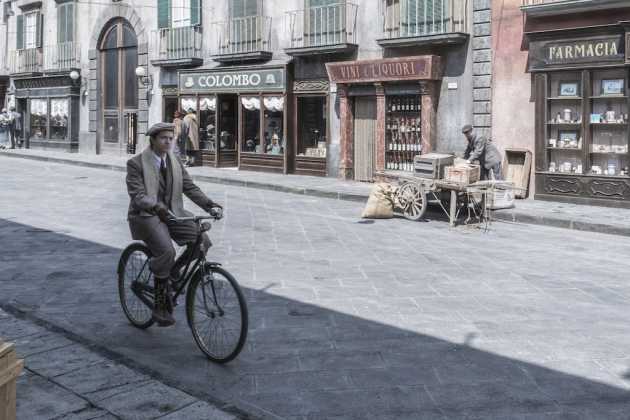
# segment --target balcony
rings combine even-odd
[[[9,73],[13,75],[30,75],[41,74],[43,70],[43,56],[41,48],[26,48],[28,49],[14,50],[9,53]]]
[[[236,18],[223,22],[219,22],[212,24],[212,33],[216,35],[212,38],[215,42],[211,49],[212,59],[218,62],[227,63],[268,60],[272,58],[271,38],[272,18],[265,16],[250,16],[248,17]]]
[[[547,16],[560,15],[568,13],[579,13],[610,9],[629,8],[630,4],[627,0],[522,0],[521,10],[526,14],[530,16]]]
[[[433,0],[422,2],[415,0],[386,0],[383,31],[384,37],[376,41],[384,48],[391,48],[425,46],[441,46],[465,43],[469,36],[468,0]]]
[[[73,42],[68,42],[59,44],[47,46],[44,48],[43,55],[43,66],[42,70],[47,73],[52,72],[66,72],[71,70],[80,68],[80,44]]]
[[[286,16],[288,28],[290,33],[290,47],[284,50],[288,55],[299,56],[316,55],[330,53],[350,53],[357,49],[356,32],[358,5],[346,2],[324,6],[312,7],[307,9],[288,12]]]
[[[203,34],[201,26],[184,26],[186,27],[168,28],[162,28],[152,33],[152,54],[151,63],[156,66],[167,67],[178,67],[197,66],[203,63]]]

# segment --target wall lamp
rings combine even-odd
[[[139,66],[135,69],[136,77],[137,75],[139,81],[147,88],[147,98],[148,100],[149,96],[153,94],[153,76],[151,75],[147,76],[145,68],[141,66]]]
[[[87,96],[88,94],[88,82],[86,78],[87,77],[81,77],[81,74],[76,70],[72,70],[69,75],[69,76],[73,81],[76,84],[80,83],[80,91],[82,96]],[[82,79],[78,83],[79,78]]]

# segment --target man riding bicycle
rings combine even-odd
[[[169,298],[168,288],[175,262],[175,252],[172,241],[182,246],[195,242],[199,234],[199,225],[192,221],[180,223],[175,223],[170,220],[171,216],[186,217],[191,215],[183,207],[183,195],[208,212],[223,208],[205,195],[194,183],[181,162],[172,152],[174,137],[174,124],[166,123],[157,123],[148,130],[147,134],[150,138],[150,145],[141,153],[128,160],[126,182],[130,200],[128,219],[131,234],[134,240],[143,240],[153,254],[149,264],[154,275],[155,301],[152,316],[159,326],[170,326],[176,322],[169,310]],[[202,236],[201,252],[207,252],[210,246],[210,241],[205,232]]]

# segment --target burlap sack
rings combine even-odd
[[[395,187],[386,183],[379,183],[374,186],[371,192],[367,203],[361,216],[362,218],[375,219],[381,219],[392,218],[394,213],[394,199]]]

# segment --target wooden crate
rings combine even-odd
[[[17,358],[11,343],[5,343],[0,338],[0,420],[16,420],[16,380],[23,368],[23,360]]]
[[[453,164],[454,160],[454,156],[448,154],[431,153],[427,154],[414,156],[414,175],[417,177],[436,180],[443,179],[444,175],[444,169],[445,167]]]
[[[515,198],[526,198],[528,194],[528,189],[531,170],[532,158],[532,153],[526,149],[506,148],[502,168],[503,179],[514,183],[515,187]]]
[[[471,184],[480,180],[480,169],[479,165],[469,165],[467,166],[449,166],[445,168],[445,172],[444,179],[447,181],[462,184]]]

